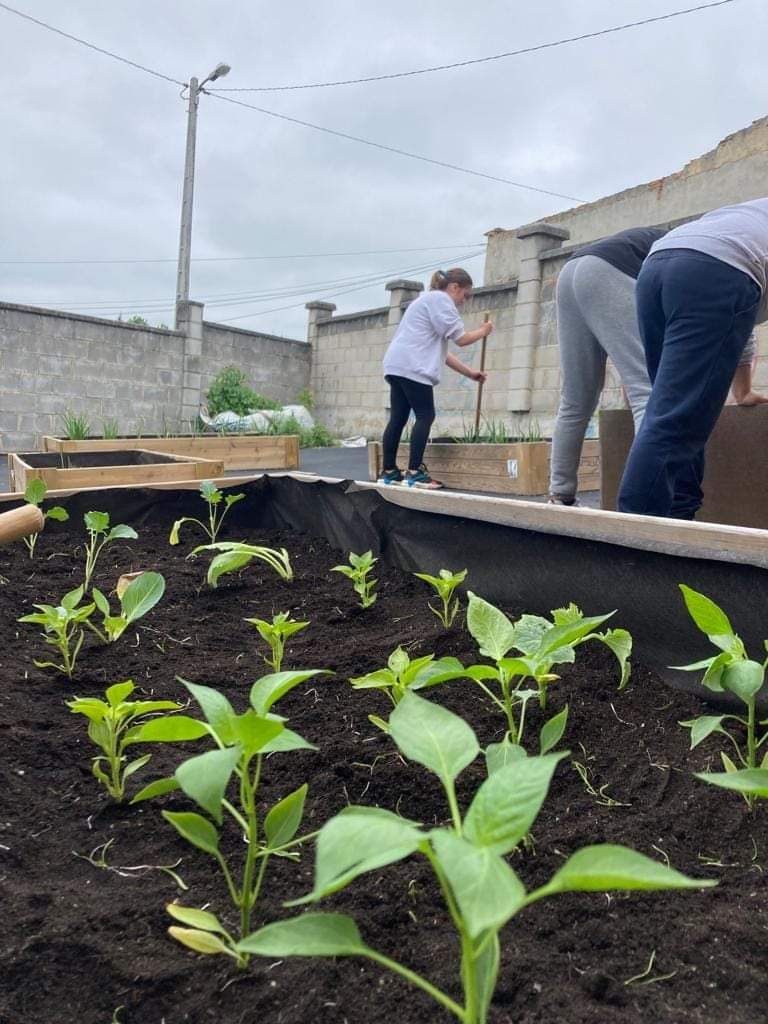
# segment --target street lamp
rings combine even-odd
[[[193,202],[197,116],[199,97],[204,85],[228,74],[231,69],[226,63],[221,63],[199,84],[197,78],[191,78],[188,86],[189,94],[185,163],[181,217],[176,296],[176,322],[178,326],[178,311],[179,303],[189,301],[190,276],[191,237]]]

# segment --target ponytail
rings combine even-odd
[[[430,290],[445,290],[449,284],[455,283],[464,288],[473,288],[473,281],[469,274],[462,268],[450,268],[448,271],[438,270],[433,274],[430,283]]]

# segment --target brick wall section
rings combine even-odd
[[[0,302],[0,433],[4,452],[36,449],[41,434],[61,432],[61,415],[66,409],[87,414],[95,434],[101,431],[103,418],[116,418],[121,433],[147,433],[190,428],[181,418],[185,337],[181,332],[136,326],[119,322]],[[295,400],[309,381],[310,350],[308,343],[205,324],[199,373],[205,389],[220,368],[233,362],[246,372],[256,388],[281,401]]]

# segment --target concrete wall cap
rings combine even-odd
[[[336,304],[318,300],[314,300],[305,304],[305,308],[308,310],[314,309],[331,312],[335,311],[337,307]]]
[[[515,234],[518,239],[522,239],[537,235],[541,235],[546,236],[563,241],[570,238],[570,233],[567,229],[543,222],[537,222],[517,229]]]
[[[423,282],[404,279],[395,279],[385,284],[385,290],[389,291],[402,290],[420,292],[424,290],[424,286]]]

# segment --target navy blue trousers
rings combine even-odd
[[[701,505],[705,446],[728,396],[732,379],[754,324],[761,296],[760,288],[748,275],[716,258],[692,250],[674,249],[652,254],[643,265],[637,282],[636,299],[640,333],[644,344],[652,390],[640,429],[633,443],[620,486],[617,508],[621,511],[691,520]]]

